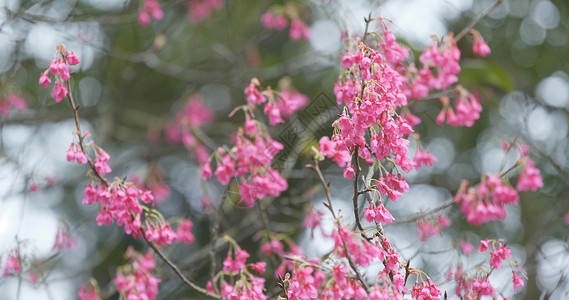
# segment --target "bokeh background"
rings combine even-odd
[[[205,189],[216,206],[222,187],[215,182],[201,183],[197,162],[183,146],[164,143],[148,144],[147,133],[162,130],[183,106],[190,95],[199,94],[216,115],[216,120],[202,129],[214,145],[229,144],[231,133],[244,122],[242,116],[227,117],[234,107],[246,103],[243,91],[253,76],[276,89],[283,78],[312,100],[334,104],[333,83],[337,81],[343,36],[362,34],[368,13],[391,20],[394,33],[417,55],[432,42],[432,33],[440,37],[459,30],[495,1],[443,0],[342,1],[338,0],[291,1],[311,30],[310,40],[292,41],[286,31],[267,30],[260,23],[262,13],[283,5],[284,1],[225,0],[224,6],[199,23],[188,21],[187,0],[160,1],[166,16],[144,28],[137,23],[139,1],[118,0],[34,1],[0,0],[0,98],[15,93],[25,98],[29,107],[0,118],[0,255],[3,259],[18,243],[27,265],[41,271],[41,279],[34,285],[24,276],[0,278],[0,299],[75,299],[78,286],[92,275],[111,299],[117,298],[110,283],[128,245],[145,250],[143,243],[130,239],[116,226],[96,227],[96,208],[80,206],[84,186],[88,183],[85,168],[67,162],[64,155],[72,140],[73,127],[72,112],[64,103],[55,104],[48,91],[37,84],[40,72],[45,70],[61,42],[80,57],[81,63],[73,69],[72,86],[81,108],[82,125],[110,155],[114,176],[140,176],[160,170],[171,196],[158,207],[168,217],[182,215],[194,220],[195,244],[170,249],[168,253],[190,277],[204,286],[208,272],[211,214],[201,206]],[[412,190],[390,207],[396,219],[438,205],[453,196],[462,178],[478,183],[481,173],[498,171],[506,157],[500,147],[501,140],[521,140],[528,144],[545,181],[545,187],[534,193],[522,193],[519,206],[509,208],[508,220],[491,222],[480,227],[467,224],[456,206],[445,211],[454,220],[451,227],[425,243],[419,242],[414,224],[398,224],[385,229],[404,256],[434,275],[435,282],[452,291],[452,283],[445,282],[443,266],[452,263],[450,247],[457,238],[475,243],[485,237],[505,239],[528,274],[527,286],[514,294],[513,299],[569,299],[569,265],[568,232],[564,217],[569,210],[569,139],[569,3],[561,0],[507,0],[475,26],[493,50],[485,59],[472,55],[472,37],[466,37],[458,43],[462,53],[460,80],[463,85],[480,93],[483,109],[480,120],[471,128],[440,126],[433,122],[441,107],[437,99],[414,103],[416,114],[424,120],[417,128],[425,146],[440,160],[434,167],[407,174]],[[302,225],[306,203],[321,209],[323,195],[313,174],[303,166],[310,161],[310,146],[321,136],[331,134],[331,118],[323,119],[301,137],[303,147],[287,147],[281,159],[291,189],[279,198],[269,200],[266,205],[273,230],[290,233],[311,258],[327,252],[333,244],[319,233],[304,232]],[[263,259],[254,235],[262,228],[257,209],[244,209],[231,204],[224,207],[223,232],[231,235],[256,258]],[[323,171],[331,181],[334,198],[343,211],[350,212],[350,182],[342,178],[341,169],[325,162]],[[192,299],[196,296],[165,268],[161,267],[160,299]],[[79,245],[73,250],[61,252],[52,249],[59,222],[65,221]],[[492,279],[508,294],[513,293],[509,271]],[[274,138],[285,139],[288,122],[271,129]],[[475,255],[462,262],[473,267],[482,258]],[[317,116],[304,113],[298,117],[307,125]],[[268,279],[267,289],[275,289],[274,281]],[[40,187],[38,191],[29,191],[34,183]],[[57,184],[49,185],[48,178],[54,178]]]

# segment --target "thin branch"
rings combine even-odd
[[[504,0],[498,0],[481,13],[459,32],[455,38],[455,42],[457,42],[465,36],[479,21],[493,11],[496,7],[500,5]]]
[[[353,159],[355,174],[354,178],[353,193],[353,208],[354,212],[355,220],[357,227],[361,232],[363,234],[364,229],[360,222],[359,211],[358,197],[360,194],[358,190],[358,181],[360,172],[359,161],[359,147],[356,146],[356,148],[353,155]]]
[[[364,32],[363,38],[362,39],[362,43],[365,43],[366,37],[367,37],[369,24],[372,21],[371,16],[371,12],[372,14],[371,10],[367,18],[365,17],[364,16],[364,20],[366,24],[366,26]]]
[[[414,222],[428,215],[430,215],[438,212],[448,207],[452,206],[455,202],[454,198],[445,202],[438,207],[434,208],[433,209],[411,215],[404,219],[395,220],[392,224],[400,224],[405,223]]]
[[[334,211],[331,199],[331,197],[328,184],[327,184],[321,171],[316,160],[313,160],[314,164],[310,165],[310,164],[306,165],[307,168],[311,168],[316,173],[320,180],[325,192],[328,203],[326,204],[325,202],[325,205],[331,212],[334,219],[337,219],[336,215]]]
[[[369,288],[366,283],[363,279],[354,262],[349,253],[346,241],[343,238],[341,234],[339,234],[339,235],[342,240],[346,257],[348,260],[350,266],[355,273],[358,280],[362,285],[362,286],[365,290],[365,291],[369,293]]]
[[[69,80],[65,83],[67,83],[68,91],[67,98],[73,112],[77,132],[76,133],[78,137],[79,141],[79,146],[81,150],[87,158],[87,162],[90,168],[99,181],[106,187],[108,187],[109,183],[97,170],[94,165],[94,164],[88,156],[85,150],[84,141],[80,126],[79,115],[78,111],[80,106],[76,106],[73,96]]]
[[[171,268],[184,283],[189,287],[203,295],[213,299],[223,299],[219,296],[211,293],[206,290],[188,279],[180,270],[170,259],[166,257],[164,253],[159,249],[151,242],[144,238],[149,247],[153,249],[153,250],[162,260],[165,263]]]
[[[216,253],[216,242],[219,237],[219,231],[220,223],[222,216],[222,209],[224,201],[227,197],[233,179],[232,177],[230,181],[227,185],[220,200],[217,212],[217,216],[212,231],[212,238],[210,256],[211,261],[210,270],[210,277],[213,281],[215,275],[216,267],[216,261],[215,257]]]

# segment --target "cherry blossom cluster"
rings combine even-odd
[[[204,104],[202,98],[198,95],[192,95],[188,100],[183,109],[176,114],[174,121],[166,125],[164,130],[167,143],[174,144],[182,142],[185,147],[194,153],[197,161],[201,164],[205,163],[208,159],[209,155],[206,149],[196,136],[196,130],[202,126],[213,121],[214,117],[214,112]],[[153,140],[156,141],[155,137]]]
[[[57,50],[51,63],[50,64],[48,69],[41,73],[39,80],[39,84],[46,88],[51,84],[50,74],[53,75],[55,82],[54,86],[52,90],[52,95],[56,102],[59,102],[68,95],[68,88],[64,82],[70,79],[70,74],[69,65],[75,65],[79,63],[79,59],[72,51],[68,51],[63,45],[57,46]]]
[[[192,221],[187,219],[184,219],[179,221],[178,226],[176,232],[176,241],[181,243],[192,244],[195,240],[195,238],[192,232],[193,227],[193,223]]]
[[[101,300],[100,294],[100,290],[95,280],[90,281],[82,284],[78,290],[78,298],[81,300]]]
[[[459,85],[455,89],[458,95],[454,103],[454,109],[450,104],[450,100],[448,97],[444,96],[439,99],[442,104],[442,108],[436,118],[436,123],[440,125],[446,121],[450,126],[462,126],[471,127],[474,125],[475,121],[479,119],[482,108],[477,97]]]
[[[534,191],[543,186],[543,180],[538,169],[534,167],[534,162],[529,157],[529,152],[526,145],[520,145],[520,152],[521,156],[515,165],[523,167],[515,189],[508,182],[501,179],[507,174],[486,174],[482,176],[481,181],[476,187],[469,187],[468,182],[464,180],[455,196],[455,200],[461,207],[462,214],[465,214],[468,222],[477,225],[498,219],[504,219],[507,215],[504,205],[518,204],[519,200],[518,191],[526,191],[530,190]],[[508,151],[513,145],[506,143],[502,146]]]
[[[406,68],[399,69],[405,76],[405,80],[407,84],[404,92],[408,98],[419,99],[424,99],[429,95],[429,91],[436,90],[445,90],[458,81],[457,76],[461,69],[459,63],[461,53],[456,44],[453,35],[450,34],[441,41],[436,41],[436,43],[423,51],[419,58],[423,68],[419,69],[412,63]],[[475,121],[479,119],[482,108],[477,97],[468,91],[464,87],[458,86],[454,89],[458,96],[454,103],[454,108],[451,106],[449,97],[445,96],[441,97],[442,109],[436,118],[437,124],[442,124],[446,120],[449,125],[454,126],[464,126],[471,127]],[[478,38],[474,41],[483,40],[478,33]]]
[[[279,92],[274,90],[269,86],[263,90],[261,84],[257,78],[253,78],[248,86],[245,90],[248,105],[250,106],[247,111],[252,112],[256,106],[263,105],[263,113],[269,117],[269,123],[273,126],[280,123],[284,123],[283,117],[288,118],[295,112],[301,109],[307,105],[309,100],[307,96],[298,92],[290,87],[290,84],[285,80],[281,80],[280,84],[282,87]],[[253,117],[251,113],[248,117],[249,118]]]
[[[472,49],[473,53],[483,57],[485,57],[491,53],[491,50],[489,46],[488,46],[479,32],[475,30],[470,30],[470,34],[473,36],[474,40]]]
[[[17,275],[21,274],[22,270],[22,263],[19,251],[15,249],[10,252],[10,253],[5,263],[3,274],[4,277],[12,275],[12,274]]]
[[[195,24],[200,23],[211,16],[214,11],[222,9],[224,6],[224,0],[188,0],[187,3],[188,13],[188,17],[190,22]]]
[[[275,197],[288,188],[288,184],[278,171],[273,169],[271,165],[275,155],[283,149],[283,145],[276,141],[271,139],[267,132],[261,132],[256,123],[251,120],[247,120],[245,125],[246,129],[239,128],[234,136],[235,146],[230,149],[221,147],[214,153],[217,163],[215,174],[216,178],[221,184],[225,185],[229,184],[232,178],[236,177],[238,182],[241,199],[247,206],[253,207],[256,201],[269,196]],[[207,179],[212,177],[212,171],[209,161],[202,165],[202,178]]]
[[[343,55],[342,66],[345,70],[341,75],[335,86],[334,90],[338,104],[345,103],[344,111],[333,124],[334,134],[331,139],[324,138],[320,140],[318,151],[325,156],[334,159],[340,167],[345,167],[344,176],[351,179],[354,174],[354,166],[348,163],[351,159],[350,151],[356,153],[369,164],[386,160],[394,167],[398,167],[402,170],[408,172],[415,166],[415,162],[407,157],[409,141],[405,137],[414,131],[406,119],[396,113],[397,108],[407,105],[407,98],[403,92],[405,80],[396,69],[400,63],[408,57],[409,51],[396,42],[394,36],[388,29],[384,28],[382,36],[377,43],[377,50],[360,42],[356,47]],[[392,200],[396,201],[402,191],[408,190],[408,186],[402,176],[392,174],[384,168],[379,168],[382,175],[378,181],[377,188],[380,192],[388,194]],[[370,216],[374,208],[373,203],[368,212],[368,220],[383,215],[382,204],[378,204],[376,214]],[[396,168],[391,168],[396,172],[400,171]]]
[[[331,235],[334,241],[334,249],[325,261],[319,261],[318,259],[308,260],[303,256],[296,255],[290,259],[293,264],[292,276],[287,276],[285,282],[288,283],[287,295],[289,299],[393,299],[403,299],[403,295],[409,292],[405,285],[405,279],[400,270],[401,261],[399,256],[387,239],[381,237],[379,242],[372,243],[342,226]],[[376,275],[380,282],[371,287],[364,287],[354,268],[369,266],[373,262],[382,262],[385,268]]]
[[[518,163],[521,167],[521,171],[515,188],[519,191],[535,191],[543,186],[543,179],[540,170],[535,167],[535,163],[529,156],[529,151],[526,145],[521,145],[520,148],[521,156],[518,161]]]
[[[419,237],[421,241],[426,241],[428,237],[436,235],[440,233],[444,229],[450,226],[451,222],[449,218],[445,215],[439,215],[438,217],[422,218],[417,221],[417,228],[419,233]]]
[[[227,255],[223,262],[223,269],[214,276],[213,280],[207,281],[206,290],[215,295],[218,295],[225,299],[242,299],[267,300],[264,289],[265,279],[259,276],[265,273],[266,269],[266,262],[246,263],[247,259],[251,256],[248,252],[242,249],[230,238],[226,237],[231,243],[233,250],[228,251]]]
[[[15,94],[9,94],[4,97],[5,98],[0,98],[0,115],[4,118],[6,118],[10,116],[11,112],[15,110],[18,111],[22,111],[26,109],[27,108],[27,104],[26,100],[22,97]]]
[[[132,262],[122,266],[117,269],[117,273],[114,279],[118,291],[120,295],[120,299],[143,299],[154,300],[158,294],[158,285],[161,280],[152,273],[155,267],[154,257],[152,252],[149,252],[144,255],[136,251],[130,246],[124,256]]]
[[[431,166],[438,161],[436,157],[434,157],[431,153],[420,148],[416,148],[415,155],[413,160],[415,163],[415,169],[419,169],[424,166]]]
[[[286,29],[290,22],[289,36],[291,40],[297,40],[301,39],[308,40],[310,37],[310,28],[300,20],[298,9],[292,2],[287,2],[284,6],[276,5],[262,15],[261,20],[262,25],[267,29],[275,29],[279,31]]]
[[[466,299],[479,299],[483,296],[492,296],[494,299],[498,295],[507,300],[498,289],[494,288],[488,280],[488,278],[493,270],[499,270],[504,260],[508,261],[512,269],[512,280],[514,291],[517,291],[521,287],[526,286],[522,277],[526,277],[525,271],[520,267],[516,261],[512,259],[511,249],[506,247],[503,240],[490,240],[486,239],[481,241],[478,250],[481,253],[490,250],[490,260],[489,262],[491,269],[487,270],[480,269],[475,276],[469,276],[460,264],[456,265],[456,269],[453,273],[452,267],[447,271],[446,275],[447,280],[454,280],[456,284],[455,292],[457,297],[462,297]]]
[[[149,25],[152,20],[159,20],[164,17],[164,13],[160,6],[159,2],[155,0],[145,0],[139,10],[138,17],[138,22],[141,26],[145,26]]]
[[[100,147],[96,146],[93,142],[91,142],[85,145],[86,147],[93,148],[93,152],[95,156],[93,161],[93,165],[96,171],[99,175],[103,176],[113,171],[112,170],[108,163],[110,156],[107,152]],[[66,154],[67,161],[71,162],[75,161],[81,164],[87,164],[90,160],[82,149],[79,143],[72,142]],[[84,137],[90,136],[87,133]]]
[[[76,241],[66,228],[66,226],[62,224],[58,227],[58,228],[53,248],[58,249],[67,250],[75,248],[77,243]]]
[[[444,90],[458,81],[457,75],[461,69],[459,63],[461,53],[455,42],[453,34],[449,34],[441,41],[435,41],[436,43],[424,50],[419,57],[422,67],[421,69],[417,69],[413,63],[406,70],[407,74],[405,80],[407,84],[405,91],[406,96],[413,99],[418,99],[425,98],[431,90]]]
[[[248,207],[253,207],[256,201],[269,196],[275,197],[288,188],[288,184],[278,171],[271,167],[274,157],[284,148],[282,144],[272,139],[263,124],[254,119],[254,110],[257,105],[264,104],[264,113],[269,116],[269,121],[272,126],[283,121],[280,115],[289,116],[295,111],[303,107],[308,101],[307,97],[289,88],[285,88],[279,92],[273,90],[269,87],[262,92],[258,89],[261,85],[255,77],[245,91],[247,98],[248,105],[239,108],[245,112],[245,122],[244,127],[239,127],[233,136],[234,148],[219,147],[206,163],[201,165],[203,179],[207,179],[212,177],[211,161],[214,156],[216,160],[215,177],[223,185],[228,185],[233,178],[237,178],[241,199]]]
[[[154,198],[151,192],[147,190],[139,190],[134,184],[117,179],[108,186],[92,183],[85,187],[85,193],[81,204],[91,204],[98,203],[100,207],[100,211],[96,219],[98,226],[108,225],[116,220],[118,226],[124,226],[124,232],[131,235],[135,238],[143,235],[149,242],[155,242],[159,245],[170,244],[176,239],[176,234],[171,228],[167,221],[155,209],[148,209],[140,203],[150,204],[154,202]],[[146,211],[144,221],[141,220],[144,211]]]

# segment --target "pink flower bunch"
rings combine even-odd
[[[138,22],[141,26],[145,26],[149,25],[152,20],[159,20],[164,17],[164,13],[160,6],[159,2],[155,0],[145,0],[144,3],[140,9],[138,15]]]
[[[288,295],[289,299],[389,299],[403,299],[401,292],[407,293],[404,276],[399,272],[400,258],[386,238],[381,237],[381,243],[377,242],[374,244],[361,237],[361,235],[341,227],[331,235],[335,242],[334,250],[326,260],[331,269],[324,268],[319,269],[312,266],[322,264],[317,260],[311,260],[304,264],[306,258],[302,256],[295,256],[299,260],[294,260],[294,266],[292,276],[288,279],[289,283]],[[385,268],[379,272],[378,276],[384,284],[380,286],[376,285],[367,292],[353,275],[350,265],[352,263],[358,267],[365,267],[371,264],[376,259],[383,263]],[[347,254],[349,257],[350,263],[348,263]]]
[[[495,241],[497,240],[490,240],[486,239],[481,241],[478,251],[482,253],[490,249],[491,251],[490,266],[498,270],[500,269],[503,260],[507,258],[511,258],[512,257],[511,253],[511,249],[504,246],[501,240]]]
[[[67,161],[71,162],[75,161],[78,163],[82,164],[86,164],[88,161],[88,159],[85,153],[80,149],[79,145],[77,145],[73,142],[74,143],[71,143],[70,147],[67,151],[66,156]]]
[[[276,105],[279,110],[281,114],[284,118],[289,118],[293,113],[302,109],[308,104],[309,100],[307,96],[298,92],[298,91],[290,89],[281,89],[278,93],[278,100],[276,101]]]
[[[146,218],[144,235],[146,239],[150,242],[155,242],[159,245],[171,244],[172,242],[177,240],[177,234],[172,229],[168,223],[161,218],[156,223],[152,222],[149,218]],[[187,238],[187,232],[186,234],[185,238]]]
[[[273,91],[269,85],[265,90],[259,90],[262,86],[257,78],[253,78],[245,91],[247,102],[251,107],[251,111],[257,106],[264,103],[263,111],[269,118],[269,123],[273,126],[280,123],[284,123],[283,116],[286,118],[290,117],[293,113],[301,109],[307,105],[309,100],[307,96],[296,91],[289,87],[285,87],[279,91]]]
[[[468,182],[464,181],[455,197],[455,201],[461,206],[461,210],[466,216],[468,222],[477,225],[497,219],[504,219],[507,214],[504,205],[515,204],[519,203],[519,197],[517,191],[512,187],[504,183],[498,175],[492,175],[488,174],[483,176],[480,184],[474,188],[467,188]]]
[[[347,165],[351,160],[351,155],[349,150],[344,148],[340,147],[341,143],[338,143],[334,140],[330,140],[328,136],[323,136],[319,142],[319,146],[318,151],[334,161],[341,167],[351,168],[353,172],[353,166]],[[339,136],[333,136],[333,138],[339,139]]]
[[[143,234],[142,227],[141,216],[143,211],[143,207],[140,201],[148,204],[153,202],[154,198],[150,191],[146,190],[139,190],[135,185],[130,182],[124,182],[121,180],[117,180],[108,187],[101,185],[90,184],[86,186],[82,204],[88,204],[99,203],[100,211],[96,219],[98,225],[102,227],[102,224],[108,225],[116,220],[119,226],[124,225],[124,229],[126,233],[131,235],[135,238],[144,235],[149,241],[153,241],[160,245],[172,243],[176,238],[176,234],[164,219],[164,218],[152,209],[147,214],[156,213],[145,219],[145,230]],[[155,220],[156,223],[150,220]]]
[[[206,19],[210,17],[213,11],[222,9],[224,5],[224,0],[189,0],[187,3],[189,21],[194,24],[200,23]]]
[[[191,220],[183,219],[185,220],[180,221],[176,232],[176,241],[188,244],[192,244],[195,240],[195,238],[193,234],[192,233],[193,224]]]
[[[539,169],[535,168],[535,162],[526,155],[520,158],[519,163],[522,167],[522,171],[519,176],[516,186],[517,191],[535,191],[543,186],[543,180]]]
[[[473,253],[474,249],[474,246],[468,242],[464,241],[459,241],[458,246],[459,244],[460,249],[465,255],[469,255]]]
[[[482,278],[484,279],[476,279],[472,281],[472,290],[470,295],[477,297],[475,298],[480,298],[480,296],[488,296],[493,295],[494,291],[494,289],[490,283],[488,282],[486,277]]]
[[[155,276],[152,272],[155,267],[153,253],[149,252],[143,255],[130,248],[125,255],[131,260],[131,264],[122,266],[117,269],[117,273],[114,279],[117,289],[122,299],[141,299],[154,300],[158,294],[158,285],[161,280]]]
[[[377,190],[382,194],[388,195],[391,200],[395,202],[401,197],[403,192],[409,191],[410,187],[401,174],[399,174],[396,176],[388,172],[385,176],[381,176],[377,181]]]
[[[543,180],[540,174],[540,170],[534,167],[534,162],[529,157],[529,151],[526,146],[522,144],[520,148],[521,157],[516,164],[522,166],[522,171],[515,188],[503,182],[501,178],[504,174],[493,175],[489,174],[483,176],[479,185],[473,188],[468,188],[468,181],[463,181],[455,197],[456,202],[460,204],[462,212],[467,216],[467,221],[473,224],[479,225],[495,219],[504,219],[507,215],[504,205],[518,204],[519,200],[518,191],[536,190],[543,186]],[[509,150],[511,145],[507,142],[502,145],[505,150]]]
[[[384,55],[386,60],[394,66],[396,66],[406,60],[410,56],[410,52],[408,48],[401,45],[402,44],[397,43],[396,38],[392,31],[385,27],[384,26],[383,35],[383,39],[379,40],[378,44]]]
[[[407,104],[407,100],[401,89],[403,85],[402,77],[388,63],[384,63],[384,59],[380,52],[361,44],[358,51],[345,54],[343,60],[343,66],[348,66],[350,76],[341,76],[335,87],[335,91],[338,103],[346,103],[345,111],[333,124],[336,133],[332,136],[336,151],[347,151],[359,149],[359,156],[369,163],[373,162],[372,154],[379,161],[392,155],[395,164],[405,171],[410,171],[415,163],[407,157],[409,141],[403,137],[413,131],[411,127],[404,118],[395,115],[396,108]],[[370,133],[370,141],[365,140],[366,132]],[[346,156],[345,161],[350,161]]]
[[[339,258],[346,258],[346,251],[348,252],[353,262],[358,265],[365,267],[377,258],[381,261],[386,254],[383,248],[377,246],[360,237],[360,236],[342,227],[335,231],[332,235],[335,243],[334,247],[334,251]]]
[[[240,249],[236,249],[233,256],[230,250],[223,262],[223,271],[231,273],[238,273],[246,268],[245,264],[247,259],[251,255],[247,251]]]
[[[431,166],[438,161],[436,157],[434,157],[431,153],[420,148],[416,148],[418,149],[415,152],[415,156],[413,160],[415,163],[415,169],[419,169],[424,166]]]
[[[203,103],[202,98],[198,95],[193,95],[188,100],[183,110],[182,110],[176,114],[174,122],[167,124],[164,130],[167,144],[175,144],[181,141],[186,148],[193,151],[197,161],[201,164],[205,163],[208,159],[209,155],[206,149],[195,136],[195,130],[204,125],[213,121],[215,116],[213,111]]]
[[[460,86],[457,86],[456,91],[458,92],[458,96],[454,103],[454,110],[450,105],[450,101],[448,97],[444,96],[440,98],[441,103],[443,104],[442,109],[436,118],[437,125],[443,124],[446,118],[447,123],[452,126],[462,126],[471,127],[474,125],[475,121],[479,119],[482,108],[477,97]]]
[[[233,177],[238,177],[239,193],[243,202],[250,207],[254,207],[255,201],[270,196],[275,197],[288,188],[286,180],[275,170],[271,166],[274,156],[283,149],[283,145],[276,141],[272,140],[268,134],[263,135],[257,128],[253,123],[254,130],[250,132],[253,134],[246,134],[244,128],[239,128],[235,136],[235,146],[229,150],[221,147],[216,151],[217,164],[215,175],[220,184],[227,185]],[[213,175],[209,161],[202,165],[202,178],[207,179]]]
[[[295,265],[293,276],[290,281],[289,287],[287,293],[288,298],[292,300],[301,299],[313,299],[318,298],[319,292],[323,292],[320,288],[322,283],[326,279],[326,275],[320,270],[316,268],[309,266],[303,266],[299,263]]]
[[[437,285],[435,285],[428,277],[426,281],[422,280],[420,285],[416,282],[411,291],[411,296],[415,299],[427,299],[438,300],[442,293],[439,289]]]
[[[461,53],[456,44],[452,32],[444,38],[440,45],[433,45],[423,51],[418,60],[423,64],[423,67],[416,75],[415,81],[426,86],[428,90],[436,89],[441,90],[445,90],[446,89],[458,81],[457,75],[461,69],[459,63]]]
[[[440,215],[436,218],[422,219],[417,222],[417,228],[419,233],[419,237],[421,241],[426,241],[428,237],[436,235],[440,233],[444,229],[450,226],[451,220],[445,215]]]
[[[102,176],[111,172],[112,170],[108,164],[106,163],[110,160],[110,155],[100,147],[96,147],[95,155],[95,159],[93,164],[97,172],[98,173]]]
[[[27,104],[26,100],[22,97],[17,95],[11,94],[10,94],[6,96],[6,99],[0,99],[0,115],[5,118],[9,117],[10,113],[14,110],[18,110],[21,111],[26,109],[27,108]]]
[[[78,291],[78,298],[81,300],[101,300],[100,296],[99,295],[98,287],[93,285],[91,282],[87,282],[89,283],[83,283],[80,287]]]
[[[514,291],[516,291],[521,287],[525,286],[525,283],[523,279],[517,275],[515,271],[512,270],[513,276],[512,278]]]
[[[291,22],[289,34],[290,39],[294,41],[300,39],[309,40],[310,36],[310,27],[309,27],[303,23],[300,19],[292,19]]]
[[[454,278],[456,285],[455,294],[459,297],[467,299],[480,299],[480,296],[491,296],[495,297],[497,293],[493,286],[487,281],[487,276],[482,277],[478,273],[476,277],[471,277],[466,274],[461,265],[458,265]],[[502,240],[492,240],[486,239],[480,241],[480,245],[478,249],[480,253],[490,250],[491,255],[490,262],[490,266],[494,269],[499,270],[503,260],[506,259],[512,259],[511,250],[504,245]],[[514,290],[516,290],[520,287],[526,285],[522,278],[518,276],[515,270],[512,269]],[[516,265],[519,272],[525,277],[525,272],[515,261],[512,265]],[[453,280],[452,271],[450,268],[446,276],[448,280]],[[483,271],[487,274],[490,274],[491,270],[489,271]]]
[[[69,65],[75,65],[79,63],[79,58],[71,51],[67,51],[63,45],[59,45],[57,49],[56,53],[48,69],[41,73],[39,80],[39,84],[46,88],[50,85],[51,81],[49,74],[54,75],[55,83],[52,94],[56,102],[59,102],[68,95],[68,89],[64,82],[70,79]]]
[[[262,253],[266,255],[270,255],[273,253],[279,255],[283,255],[284,251],[284,246],[281,241],[277,239],[273,239],[268,242],[262,244],[260,248]]]
[[[470,278],[466,276],[460,265],[457,268],[457,272],[454,278],[456,282],[456,287],[455,292],[456,296],[461,298],[468,299],[481,299],[481,296],[489,296],[494,295],[494,289],[492,285],[487,281],[487,277],[482,277],[478,276],[474,278]]]
[[[246,264],[246,261],[250,256],[248,252],[242,249],[232,241],[234,248],[234,256],[230,250],[223,262],[223,270],[214,277],[214,281],[208,281],[206,288],[210,293],[218,295],[226,299],[242,299],[267,300],[267,297],[264,292],[264,287],[265,279],[255,275],[247,269],[247,267],[259,274],[264,274],[266,267],[266,262],[261,262]],[[218,285],[218,280],[221,276],[219,293],[215,292],[214,285]],[[232,278],[229,282],[225,280],[225,275]]]
[[[315,229],[321,225],[321,220],[323,215],[325,214],[318,210],[317,210],[312,207],[310,207],[303,220],[304,227],[308,229],[309,228],[314,230]]]
[[[484,57],[491,53],[491,49],[490,48],[486,43],[478,31],[475,30],[471,30],[470,32],[474,38],[473,46],[472,50],[474,54]]]
[[[289,14],[285,8],[284,12],[285,14],[278,12],[277,13],[278,9],[274,9],[275,12],[269,11],[266,12],[262,15],[261,20],[262,25],[267,29],[275,29],[281,31],[285,29],[288,26],[290,18],[290,27],[289,36],[291,40],[295,41],[300,39],[309,40],[310,36],[310,28],[299,19],[298,17],[294,16],[296,14]],[[290,8],[293,6],[289,5],[286,7]]]
[[[18,250],[12,250],[10,254],[9,255],[4,268],[3,275],[5,277],[13,274],[19,275],[22,271],[21,259]]]
[[[391,223],[395,220],[394,218],[389,211],[383,204],[382,202],[379,202],[378,207],[375,208],[373,203],[370,203],[370,206],[363,209],[365,210],[364,217],[366,221],[372,223],[370,222],[374,221],[378,224],[380,224],[384,225],[387,223]]]
[[[57,231],[56,236],[55,242],[53,248],[56,249],[72,249],[76,247],[76,241],[66,229],[64,225],[60,225]]]
[[[94,148],[95,158],[93,164],[98,174],[102,176],[111,172],[112,170],[108,164],[107,164],[110,158],[109,154],[101,148],[97,146],[92,143],[86,145]],[[89,162],[89,160],[84,151],[82,151],[80,146],[74,142],[72,142],[66,154],[66,159],[71,162],[75,161],[81,164],[85,164]]]
[[[266,11],[261,17],[261,22],[263,26],[267,29],[273,29],[273,28],[280,31],[285,29],[288,25],[288,19],[282,14],[278,13],[274,13],[270,11]]]

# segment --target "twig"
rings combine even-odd
[[[413,222],[417,221],[419,219],[423,218],[424,216],[436,213],[448,207],[449,207],[455,203],[455,199],[450,199],[442,204],[441,206],[434,208],[433,209],[411,215],[404,219],[395,220],[392,224],[399,224]]]
[[[66,81],[68,89],[67,99],[68,99],[70,105],[74,115],[74,119],[76,127],[77,132],[76,133],[78,137],[79,141],[79,146],[81,150],[87,158],[87,162],[90,168],[99,181],[106,187],[109,187],[109,182],[98,172],[90,158],[87,155],[85,149],[83,136],[81,131],[78,111],[80,106],[76,106],[73,97],[70,82]]]
[[[368,32],[368,28],[369,24],[371,21],[371,10],[367,18],[365,16],[364,19],[365,23],[366,21],[366,26],[364,32],[364,34],[362,39],[362,43],[366,43],[365,42]]]
[[[325,180],[316,160],[313,160],[314,164],[310,165],[310,164],[306,165],[306,167],[311,168],[316,173],[320,180],[325,192],[328,203],[326,204],[325,202],[325,205],[331,212],[334,219],[337,219],[336,215],[333,209],[329,187]]]
[[[212,237],[210,257],[211,261],[210,270],[210,277],[213,281],[215,275],[216,265],[215,253],[216,255],[216,242],[219,237],[219,231],[220,223],[222,216],[222,207],[224,201],[227,197],[233,178],[232,177],[227,185],[220,200],[219,207],[218,205],[217,215],[214,226],[212,230]],[[214,287],[215,289],[215,284]]]
[[[457,42],[467,34],[480,20],[493,11],[496,7],[500,5],[504,0],[498,0],[481,13],[459,32],[455,38],[455,42]]]
[[[219,296],[211,293],[206,290],[188,279],[173,262],[168,259],[160,249],[159,249],[151,242],[144,238],[149,247],[153,249],[153,250],[162,260],[165,263],[171,268],[184,283],[189,287],[203,295],[213,299],[223,299]]]
[[[348,260],[350,266],[355,273],[358,280],[362,285],[362,286],[365,290],[365,291],[369,293],[369,288],[366,283],[363,279],[351,257],[348,250],[346,241],[343,238],[341,234],[339,234],[339,235],[342,240],[346,257]]]
[[[328,185],[325,180],[323,176],[316,160],[314,159],[314,165],[307,165],[307,167],[311,168],[315,171],[319,178],[321,182],[325,192],[328,201],[327,205],[325,202],[324,204],[331,212],[338,228],[340,228],[339,220],[336,216],[333,209],[331,198]],[[359,272],[348,251],[346,243],[340,233],[340,237],[342,240],[346,256],[348,260],[350,266],[356,274],[356,278],[361,282],[362,286],[367,292],[369,289],[367,285],[361,276]],[[356,187],[356,198],[357,196],[357,185]]]
[[[353,155],[353,157],[355,174],[354,179],[353,205],[353,207],[356,225],[363,235],[364,228],[361,224],[359,216],[359,210],[358,197],[360,194],[358,190],[358,181],[360,172],[359,163],[359,148],[357,145]]]
[[[313,267],[317,269],[331,273],[333,272],[333,271],[320,265],[316,264],[310,262],[299,258],[295,256],[288,256],[286,255],[282,257],[288,260],[299,262],[305,265]],[[347,274],[344,276],[355,279],[357,278],[353,275],[351,274]]]

